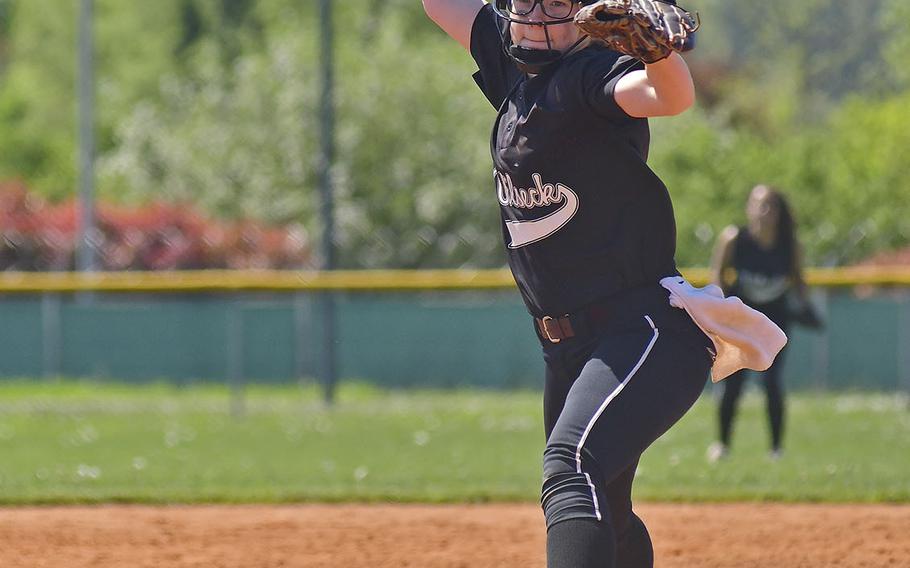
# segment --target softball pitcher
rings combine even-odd
[[[508,262],[540,340],[546,367],[544,406],[546,436],[541,500],[547,528],[547,556],[549,568],[642,567],[654,565],[650,534],[631,506],[632,482],[641,453],[685,414],[702,392],[712,361],[710,340],[682,310],[670,307],[667,292],[657,283],[662,277],[678,274],[674,261],[676,228],[668,190],[646,163],[649,145],[648,117],[680,114],[694,103],[694,87],[688,68],[674,47],[648,64],[591,41],[574,22],[590,1],[540,0],[422,0],[427,15],[471,54],[480,70],[473,77],[490,103],[498,110],[490,138],[495,196],[500,208]],[[650,10],[668,9],[653,0],[632,0],[631,4]],[[607,17],[586,14],[598,22]]]

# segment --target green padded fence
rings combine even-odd
[[[317,311],[318,293],[253,291],[183,294],[94,293],[89,297],[77,294],[11,294],[0,296],[0,377],[76,376],[135,381],[285,381],[317,376],[323,338]],[[446,387],[464,385],[500,388],[541,386],[543,373],[539,344],[515,290],[485,290],[336,293],[338,375],[388,386]],[[809,388],[890,390],[910,389],[910,364],[908,360],[910,305],[906,289],[860,298],[849,289],[815,290],[815,300],[822,306],[828,325],[822,334],[794,329],[786,355],[785,375],[789,388]]]

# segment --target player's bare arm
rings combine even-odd
[[[574,16],[575,25],[595,41],[617,52],[622,53],[645,63],[645,69],[625,74],[614,88],[613,95],[618,106],[630,116],[642,118],[679,114],[693,105],[695,98],[695,92],[688,66],[679,54],[695,48],[696,31],[700,28],[698,16],[677,5],[675,0],[594,0],[585,4]]]
[[[423,6],[426,14],[432,20],[451,37],[467,50],[470,50],[470,44],[472,25],[477,14],[485,4],[482,0],[423,0]]]
[[[791,277],[798,299],[804,304],[808,303],[808,288],[803,275],[803,251],[800,243],[795,243],[795,248],[793,256],[791,271]]]
[[[652,64],[646,65],[644,70],[630,72],[621,78],[615,87],[614,96],[617,103],[629,116],[642,118],[661,116],[669,116],[679,114],[691,107],[695,100],[695,89],[687,64],[679,54],[674,52],[667,58]]]
[[[734,244],[739,233],[738,227],[732,225],[726,227],[721,233],[718,239],[713,252],[711,264],[711,278],[713,283],[725,289],[732,283],[725,278],[725,273],[732,267]]]

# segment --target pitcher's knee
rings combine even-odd
[[[600,507],[593,484],[590,479],[585,473],[568,472],[551,475],[545,479],[542,488],[541,503],[548,528],[560,521],[576,518],[589,518],[597,520],[602,520]]]
[[[551,444],[546,449],[544,455],[544,479],[541,496],[541,502],[548,528],[561,521],[573,518],[589,518],[602,521],[602,508],[593,479],[587,472],[580,471],[574,447]]]

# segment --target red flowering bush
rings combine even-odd
[[[101,270],[259,269],[303,269],[311,265],[311,250],[306,230],[300,225],[267,226],[252,220],[227,222],[208,219],[189,205],[154,203],[138,208],[128,208],[99,202],[96,206],[96,228],[88,237],[95,250]],[[0,270],[40,271],[73,269],[80,216],[80,205],[74,200],[53,204],[29,192],[22,182],[2,182],[0,186]]]

